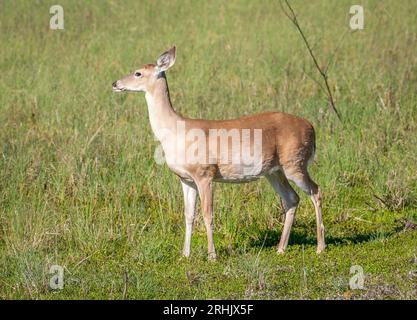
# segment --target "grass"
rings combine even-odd
[[[126,299],[214,299],[417,299],[417,230],[417,109],[416,105],[417,65],[417,18],[415,1],[363,1],[365,12],[365,30],[352,32],[349,28],[349,1],[291,1],[322,65],[331,60],[329,78],[343,121],[342,125],[329,109],[325,97],[311,77],[318,77],[299,35],[282,13],[276,1],[132,1],[58,1],[64,8],[65,30],[49,30],[49,8],[54,1],[7,1],[0,1],[0,109],[0,139],[2,151],[0,163],[0,299],[122,299],[125,285],[124,274],[128,275]],[[174,108],[187,116],[213,119],[228,118],[269,110],[290,112],[308,118],[315,126],[317,134],[317,163],[311,167],[312,176],[323,188],[327,251],[318,257],[315,252],[315,220],[313,207],[303,194],[287,253],[282,256],[274,253],[282,228],[281,207],[271,187],[264,181],[241,185],[215,185],[215,240],[219,260],[214,263],[207,262],[205,229],[199,212],[192,243],[192,257],[188,260],[180,259],[184,231],[182,195],[179,181],[167,168],[156,164],[153,155],[157,147],[148,122],[145,100],[142,94],[112,94],[111,83],[143,63],[152,62],[174,42],[179,50],[176,65],[169,71],[168,76]],[[49,287],[51,265],[63,266],[65,274],[63,290],[53,291]],[[362,265],[365,275],[364,290],[349,289],[350,267]]]

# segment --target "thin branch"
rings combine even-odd
[[[123,296],[123,300],[125,300],[127,296],[128,284],[128,273],[126,269],[124,272],[124,283]]]
[[[324,70],[321,68],[305,35],[301,28],[296,15],[293,9],[289,3],[288,0],[284,0],[288,10],[284,8],[281,0],[280,0],[280,4],[281,8],[284,13],[288,18],[295,26],[300,34],[304,42],[313,61],[316,68],[319,72],[324,81],[325,87],[325,91],[323,86],[319,86],[326,92],[331,107],[340,121],[341,121],[341,117],[339,112],[336,107],[333,96],[328,82],[328,78],[327,71],[329,70]]]

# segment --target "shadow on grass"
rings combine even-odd
[[[365,233],[358,233],[358,234],[336,237],[330,235],[326,235],[325,239],[327,244],[356,244],[363,243],[375,240],[378,237],[375,232],[367,232]],[[277,246],[281,236],[281,230],[261,230],[259,234],[259,238],[251,241],[250,246],[255,247],[273,247]],[[289,241],[289,245],[297,244],[300,245],[317,245],[317,240],[315,237],[315,233],[293,229],[291,233]],[[391,232],[385,233],[384,236],[386,238],[391,236],[396,233],[396,229]]]

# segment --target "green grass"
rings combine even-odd
[[[413,1],[362,1],[365,11],[365,30],[353,32],[349,29],[349,11],[352,1],[291,1],[322,65],[334,54],[329,73],[329,80],[343,119],[342,125],[327,106],[325,97],[311,77],[318,76],[300,36],[282,13],[276,1],[101,1],[59,1],[65,12],[65,30],[49,30],[49,9],[56,1],[7,1],[0,1],[0,124],[0,299],[122,299],[127,274],[127,299],[179,298],[282,299],[352,298],[359,299],[417,299],[417,231],[412,228],[417,219],[417,55],[417,4]],[[318,257],[315,252],[315,220],[313,206],[303,194],[287,253],[281,257],[274,252],[282,229],[281,208],[271,187],[264,181],[241,185],[215,185],[215,242],[219,257],[216,263],[207,262],[205,229],[199,212],[192,243],[192,258],[180,260],[184,231],[182,195],[179,181],[166,166],[157,165],[152,157],[158,144],[152,136],[143,94],[113,94],[110,88],[112,82],[144,63],[154,62],[158,55],[175,42],[178,48],[176,65],[167,73],[174,107],[184,115],[213,119],[228,118],[269,110],[290,112],[308,118],[315,126],[317,134],[317,163],[311,167],[312,176],[323,188],[327,251]],[[49,267],[56,264],[65,267],[65,287],[60,292],[49,289]],[[361,265],[365,273],[365,289],[349,290],[350,267]]]

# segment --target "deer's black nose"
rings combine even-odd
[[[117,81],[114,81],[112,85],[114,89],[115,88],[117,87]]]

